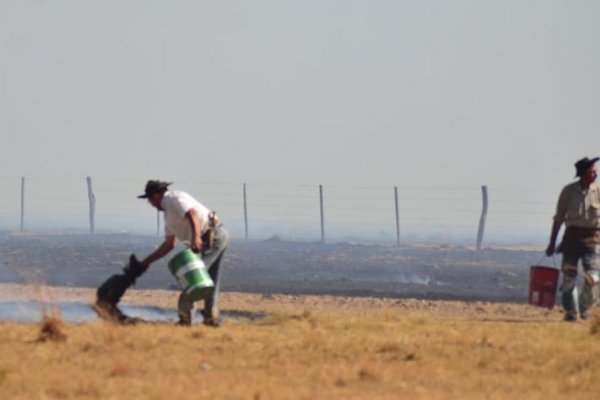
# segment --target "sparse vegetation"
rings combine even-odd
[[[391,302],[377,304],[377,308],[369,309],[369,302],[350,299],[351,308],[322,306],[309,309],[309,299],[294,298],[305,305],[300,307],[283,304],[282,297],[247,303],[253,310],[261,309],[270,315],[256,322],[228,320],[220,329],[210,329],[200,325],[184,328],[166,324],[141,324],[124,326],[101,322],[67,324],[55,319],[41,322],[41,331],[49,340],[39,340],[40,324],[0,323],[0,399],[32,398],[227,399],[390,399],[563,398],[576,392],[578,399],[597,398],[597,373],[600,369],[599,316],[589,322],[563,323],[557,314],[544,319],[511,321],[505,318],[492,319],[494,308],[488,307],[486,318],[440,318],[423,311],[409,312]],[[58,344],[54,338],[69,337]]]

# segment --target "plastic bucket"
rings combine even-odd
[[[168,266],[171,272],[184,292],[186,297],[190,301],[196,301],[207,298],[213,293],[214,287],[214,283],[209,274],[204,264],[199,255],[195,253],[190,249],[186,249],[175,256],[169,261]]]
[[[555,268],[543,266],[531,266],[530,271],[529,304],[541,307],[545,307],[550,309],[554,307],[559,274],[559,270]]]

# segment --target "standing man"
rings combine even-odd
[[[162,244],[140,263],[146,268],[152,263],[165,256],[174,248],[176,239],[186,243],[193,251],[202,255],[202,259],[215,285],[212,296],[205,300],[203,313],[203,321],[205,325],[218,326],[219,322],[218,298],[220,285],[219,272],[221,261],[228,244],[228,233],[222,226],[216,214],[185,192],[168,190],[170,183],[156,180],[149,180],[146,185],[144,193],[137,198],[148,199],[149,203],[158,210],[164,212],[165,230],[165,238]],[[179,325],[191,325],[193,313],[195,312],[195,303],[188,300],[182,290],[178,303]]]
[[[576,321],[579,314],[583,320],[589,318],[589,309],[598,303],[598,283],[600,279],[600,186],[594,182],[597,177],[596,163],[600,157],[590,159],[586,157],[575,163],[577,181],[565,186],[561,192],[559,198],[550,237],[550,241],[546,251],[548,256],[558,253],[563,253],[561,268],[563,274],[562,293],[562,303],[565,313],[565,321]],[[578,273],[577,266],[580,259],[584,270],[584,286],[580,297],[576,285],[576,280]],[[561,244],[556,248],[556,238],[563,222],[566,227]]]

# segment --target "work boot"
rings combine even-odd
[[[117,323],[129,323],[130,318],[121,311],[119,307],[113,304],[107,302],[101,301],[97,301],[93,306],[93,308],[101,319]]]
[[[587,320],[590,316],[589,311],[588,309],[584,309],[580,311],[580,316],[582,320]]]
[[[181,326],[191,326],[192,324],[191,312],[187,315],[183,315],[179,314],[179,319],[176,325]]]
[[[574,322],[577,321],[577,315],[575,314],[570,313],[566,313],[564,317],[564,321],[570,322]]]
[[[203,324],[208,326],[215,327],[219,327],[221,323],[220,318],[220,313],[217,307],[213,307],[211,311],[202,310],[203,320]]]

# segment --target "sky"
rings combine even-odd
[[[159,179],[189,181],[400,186],[495,187],[557,191],[572,179],[577,158],[600,155],[600,4],[597,0],[458,0],[370,1],[337,0],[269,1],[43,0],[0,0],[0,177],[34,176],[40,178],[92,176],[106,178]]]

